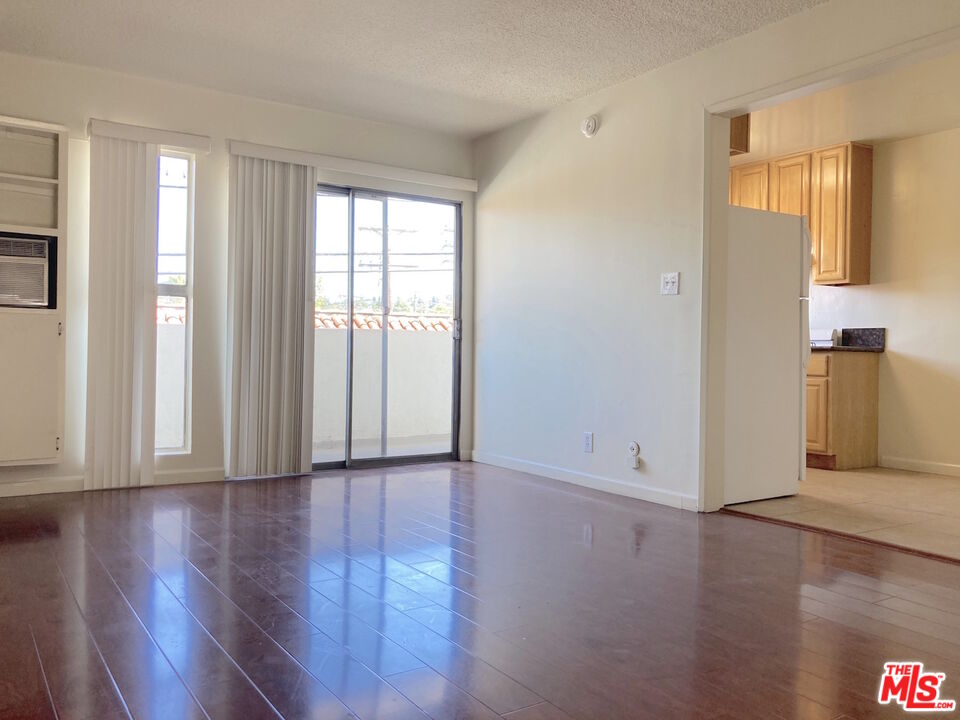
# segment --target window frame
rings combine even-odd
[[[155,289],[155,304],[161,296],[185,298],[184,326],[185,330],[184,347],[184,423],[183,444],[178,447],[154,447],[155,456],[189,455],[192,451],[192,370],[193,349],[192,344],[193,314],[193,255],[195,228],[196,154],[172,147],[160,145],[158,153],[157,169],[158,177],[158,198],[160,163],[162,156],[188,160],[187,183],[187,197],[185,279],[184,285],[156,282],[159,268],[159,259],[153,277]],[[157,253],[159,257],[159,213],[156,230]],[[153,436],[156,444],[156,428]]]

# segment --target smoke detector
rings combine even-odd
[[[590,138],[594,137],[599,129],[600,119],[598,115],[592,115],[582,120],[580,127],[581,132],[585,137]]]

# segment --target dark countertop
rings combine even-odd
[[[886,333],[886,328],[844,328],[841,332],[841,345],[829,347],[811,347],[812,352],[864,352],[881,353],[885,351]]]
[[[884,352],[884,347],[868,346],[834,346],[832,347],[811,347],[812,352],[861,352],[880,353]]]

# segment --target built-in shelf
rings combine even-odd
[[[0,235],[32,235],[56,238],[47,277],[48,307],[30,307],[0,306],[0,336],[3,340],[3,350],[0,354],[0,408],[15,408],[12,412],[0,415],[0,467],[56,463],[61,460],[64,443],[66,258],[67,158],[68,135],[65,127],[37,121],[0,116]],[[16,280],[18,254],[5,256],[5,278]]]
[[[0,171],[0,181],[8,180],[6,181],[33,183],[51,185],[58,185],[60,181],[56,178],[49,178],[45,177],[19,174]]]
[[[15,224],[0,223],[0,233],[13,233],[59,237],[60,233],[59,228],[55,228],[36,226],[14,225]]]

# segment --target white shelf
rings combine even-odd
[[[0,181],[5,180],[15,182],[24,182],[51,185],[59,185],[59,180],[58,179],[4,172],[0,171]]]
[[[60,233],[59,228],[55,228],[32,226],[26,226],[0,223],[0,232],[15,233],[59,237]]]

